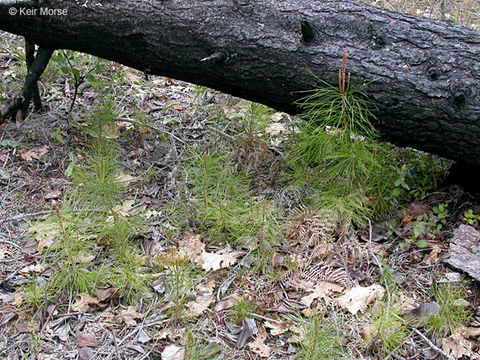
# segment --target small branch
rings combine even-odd
[[[20,250],[23,249],[20,246],[10,241],[6,240],[0,239],[0,243],[6,244],[15,247]]]
[[[121,360],[121,357],[119,351],[116,337],[112,328],[109,327],[108,330],[111,334],[112,335],[114,344],[115,350],[117,357],[118,360]]]
[[[0,219],[0,224],[11,221],[17,220],[28,217],[34,217],[36,216],[50,214],[54,212],[53,210],[43,210],[45,211],[40,211],[32,213],[28,213],[16,215],[8,218],[2,219]]]
[[[140,126],[144,126],[153,130],[169,135],[178,141],[186,145],[186,142],[178,137],[172,133],[168,131],[152,125],[144,123],[141,123],[135,120],[128,118],[117,118],[116,120],[124,121],[130,123]]]
[[[456,359],[446,353],[435,345],[423,334],[418,330],[414,328],[413,327],[413,331],[418,335],[433,349],[439,353],[444,356],[449,360],[456,360]]]

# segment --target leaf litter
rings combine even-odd
[[[215,244],[193,224],[187,227],[188,231],[180,235],[159,204],[158,198],[173,198],[178,195],[179,177],[178,163],[156,163],[165,143],[138,127],[115,122],[110,134],[123,144],[125,159],[135,176],[123,174],[119,179],[137,192],[114,210],[123,219],[134,215],[138,205],[145,205],[145,219],[154,224],[146,232],[157,248],[146,257],[146,263],[165,257],[189,262],[200,272],[187,297],[177,299],[184,318],[169,317],[175,310],[164,298],[172,288],[161,273],[152,273],[151,291],[146,292],[145,297],[130,304],[120,304],[119,288],[98,286],[94,294],[80,293],[70,299],[61,296],[55,301],[59,311],[49,313],[43,308],[44,296],[36,300],[46,317],[36,318],[22,309],[25,299],[22,287],[27,279],[36,279],[40,285],[47,280],[48,266],[40,262],[40,254],[50,248],[59,236],[60,228],[54,223],[38,221],[29,226],[29,217],[22,218],[24,228],[20,229],[17,221],[1,222],[5,218],[37,211],[51,211],[51,199],[62,201],[61,194],[68,193],[68,180],[57,169],[67,169],[69,149],[49,143],[38,129],[48,126],[47,136],[70,123],[62,114],[54,113],[57,118],[52,122],[43,115],[34,115],[26,128],[38,135],[26,146],[22,143],[12,161],[13,150],[0,152],[10,183],[0,180],[7,193],[15,186],[17,195],[26,196],[23,202],[11,195],[4,198],[0,211],[0,225],[9,236],[7,240],[18,241],[17,247],[1,242],[0,256],[7,261],[1,268],[2,274],[11,278],[2,282],[0,323],[3,332],[15,341],[25,334],[39,339],[38,358],[109,358],[118,350],[122,357],[135,359],[147,356],[164,359],[183,359],[189,350],[186,333],[191,329],[199,342],[197,350],[214,341],[220,343],[222,356],[226,358],[248,358],[252,356],[276,359],[294,355],[298,348],[291,345],[292,337],[305,342],[302,330],[297,326],[300,320],[322,314],[332,320],[341,314],[340,331],[345,331],[350,345],[363,351],[359,321],[368,321],[375,306],[386,306],[388,295],[396,284],[402,285],[401,293],[413,303],[404,311],[412,317],[433,315],[436,310],[426,289],[446,272],[441,263],[445,258],[447,246],[441,236],[423,239],[429,244],[425,250],[399,246],[400,242],[411,235],[419,218],[432,218],[433,209],[428,198],[405,209],[395,228],[400,235],[394,240],[385,224],[374,224],[371,237],[368,230],[362,234],[352,232],[340,239],[335,239],[335,224],[296,201],[276,195],[281,201],[293,204],[286,213],[284,244],[275,250],[268,262],[278,273],[274,280],[251,271],[256,265],[249,248],[237,249],[224,244]],[[176,130],[169,117],[178,115],[179,130],[175,134],[201,143],[213,122],[187,100],[193,90],[180,82],[170,85],[166,79],[155,78],[146,85],[152,87],[153,99],[143,101],[142,106],[150,109],[171,107],[155,119],[156,124],[167,124],[166,132]],[[478,358],[479,319],[474,317],[468,327],[457,330],[434,343],[450,356]],[[289,129],[285,121],[289,115],[275,113],[265,131],[269,146],[281,146]],[[234,119],[238,111],[231,102],[223,106],[221,93],[208,92],[210,109],[217,107]],[[231,317],[240,310],[237,294],[244,294],[254,306],[241,323],[235,324]],[[100,267],[107,264],[95,263],[96,253],[86,252],[73,260],[78,265],[93,262]],[[149,184],[143,184],[137,171],[146,173],[152,165],[158,173]],[[460,204],[466,197],[447,190],[441,194],[452,204]],[[376,258],[387,262],[392,273],[386,285]],[[27,348],[11,343],[7,345],[9,354],[24,355]],[[81,145],[83,140],[67,131],[61,131],[68,141]],[[78,99],[84,105],[98,95],[88,91]],[[125,88],[126,98],[133,103],[139,101],[134,90]],[[143,80],[143,74],[129,71],[127,76],[137,82]],[[21,247],[25,227],[30,229],[27,238],[36,240]],[[168,143],[176,153],[183,153],[180,143]],[[182,118],[181,112],[195,114],[195,119]],[[11,134],[19,140],[21,133],[11,127]],[[412,339],[413,347],[419,354],[421,345]],[[24,166],[19,174],[14,166],[20,163]],[[146,98],[149,91],[139,90],[138,94]],[[369,353],[365,358],[374,358],[375,354]],[[233,135],[225,129],[226,138]],[[45,170],[39,168],[44,162],[47,166]],[[56,107],[66,106],[59,101]],[[123,135],[123,127],[130,135]],[[160,284],[156,291],[154,283]]]

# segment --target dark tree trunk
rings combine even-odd
[[[307,74],[310,70],[319,78],[335,84],[343,50],[349,53],[348,69],[354,79],[368,84],[366,93],[378,106],[379,127],[387,138],[397,143],[411,146],[455,159],[480,164],[480,33],[445,22],[423,19],[391,12],[348,0],[315,1],[311,0],[143,0],[94,1],[58,0],[35,1],[34,14],[26,15],[28,1],[0,1],[0,29],[24,36],[45,48],[67,48],[110,59],[151,74],[163,75],[207,86],[241,97],[260,102],[280,110],[294,113],[299,110],[291,103],[301,95],[297,91],[312,89],[316,84],[314,78]],[[41,10],[60,11],[62,14],[42,15]],[[9,10],[16,2],[17,15],[10,15]]]

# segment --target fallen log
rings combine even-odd
[[[480,164],[480,33],[447,22],[409,16],[373,7],[351,0],[283,0],[215,0],[201,1],[179,0],[121,0],[117,1],[81,0],[0,0],[0,30],[24,36],[45,49],[72,49],[115,61],[151,74],[162,75],[206,86],[292,113],[300,110],[292,103],[301,96],[300,91],[311,89],[318,84],[309,72],[335,85],[343,51],[349,54],[348,68],[353,78],[367,85],[365,93],[378,105],[378,127],[388,140],[473,164]]]

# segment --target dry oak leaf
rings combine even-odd
[[[480,337],[480,327],[466,327],[464,333],[465,338],[469,339],[470,338],[476,338]]]
[[[189,302],[186,306],[187,308],[187,315],[191,317],[197,317],[202,315],[215,300],[214,291],[215,286],[215,282],[216,281],[212,280],[206,284],[201,284],[197,285],[196,290],[197,288],[197,294],[194,301]]]
[[[32,161],[30,160],[35,159],[40,160],[42,156],[46,154],[48,151],[48,149],[46,145],[44,146],[39,148],[35,148],[27,150],[20,151],[20,156],[23,160],[28,161]]]
[[[270,329],[270,333],[272,336],[276,336],[281,335],[289,331],[290,331],[293,326],[293,321],[289,320],[291,321],[285,322],[274,322],[266,321],[264,325],[265,327]]]
[[[118,289],[117,287],[110,287],[108,288],[103,289],[101,288],[97,288],[96,291],[96,297],[98,298],[99,302],[104,302],[108,300],[117,293]]]
[[[312,293],[302,298],[300,302],[308,307],[310,307],[313,301],[316,299],[324,300],[327,305],[331,302],[331,295],[335,293],[340,293],[344,290],[343,286],[333,283],[325,281],[319,281],[313,289]]]
[[[135,200],[126,200],[120,205],[115,206],[112,210],[113,212],[122,217],[127,217],[131,215],[134,207]]]
[[[72,259],[73,263],[78,264],[82,264],[87,263],[93,261],[96,257],[96,255],[92,253],[81,253],[77,255],[72,257]]]
[[[0,260],[4,260],[4,259],[13,255],[13,252],[5,247],[4,246],[0,246]]]
[[[439,261],[439,256],[442,251],[441,247],[439,245],[435,244],[434,244],[430,253],[424,257],[423,262],[427,265],[431,265],[434,263],[440,262]]]
[[[224,254],[210,253],[203,251],[200,256],[195,259],[195,262],[199,265],[206,271],[211,271],[209,270],[215,271],[220,269],[227,268],[234,264],[237,260],[241,253],[239,252],[233,252]]]
[[[95,347],[101,345],[100,341],[95,338],[95,337],[91,335],[85,334],[77,330],[76,335],[76,340],[79,347]]]
[[[72,310],[76,312],[88,312],[90,311],[99,304],[99,300],[95,297],[92,296],[87,293],[81,293],[76,295],[75,301],[73,305],[72,306]]]
[[[60,235],[60,230],[58,224],[50,221],[45,221],[41,222],[38,222],[29,228],[28,233],[35,233],[34,237],[37,243],[36,251],[40,252],[44,249],[49,248],[55,241],[55,239]]]
[[[459,359],[465,356],[472,360],[480,360],[480,353],[474,350],[475,344],[472,342],[466,339],[463,335],[465,329],[461,328],[458,328],[453,331],[452,335],[447,338],[442,339],[442,350],[449,355],[457,359]]]
[[[0,300],[7,304],[14,306],[18,306],[22,303],[23,299],[22,295],[17,293],[12,293],[14,294],[4,294],[6,295],[0,294]]]
[[[115,316],[114,320],[120,323],[124,323],[128,326],[133,326],[137,324],[136,319],[140,319],[143,317],[142,314],[138,313],[136,310],[135,306],[129,306],[125,309],[123,309]]]
[[[191,232],[187,231],[182,239],[178,243],[178,248],[176,256],[181,260],[186,260],[195,259],[203,252],[205,248],[205,244],[201,242],[201,235],[195,234]]]
[[[265,340],[267,339],[267,335],[266,331],[264,327],[260,327],[256,338],[253,342],[249,343],[248,346],[252,352],[258,355],[263,358],[267,358],[271,355],[272,349],[271,347],[265,344]]]
[[[30,274],[31,273],[37,273],[37,274],[41,273],[45,270],[45,266],[41,264],[33,264],[22,268],[19,272],[20,274],[26,276]]]
[[[82,347],[84,348],[79,348],[78,352],[78,356],[79,360],[93,360],[95,356],[94,352],[89,348],[87,347]]]
[[[161,354],[161,360],[183,360],[185,355],[185,349],[174,344],[170,344],[166,346]]]
[[[237,303],[237,299],[234,297],[230,297],[217,303],[214,308],[215,312],[220,312],[220,311],[228,309],[236,305]]]
[[[364,287],[358,286],[352,288],[346,291],[344,295],[336,299],[338,303],[343,309],[347,309],[351,313],[355,315],[359,311],[363,314],[366,310],[368,305],[376,299],[380,299],[385,295],[385,290],[382,286],[374,284],[368,287]]]
[[[170,327],[166,327],[168,328],[164,328],[155,336],[155,340],[167,340],[172,342],[176,341],[180,341],[185,338],[185,333],[186,329],[182,328],[177,328],[173,329]]]

